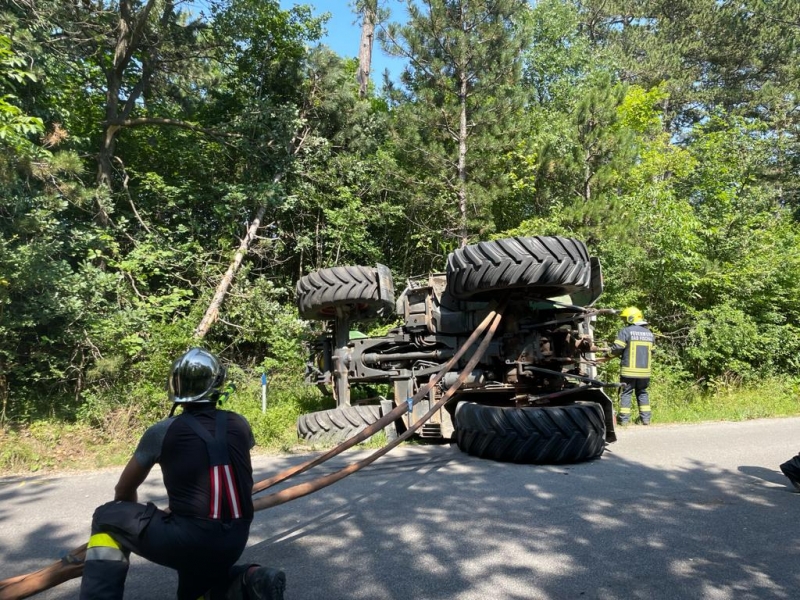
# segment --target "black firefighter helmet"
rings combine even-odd
[[[167,385],[170,401],[176,404],[197,403],[216,403],[219,399],[226,374],[226,370],[215,355],[208,351],[201,348],[192,348],[173,362]]]

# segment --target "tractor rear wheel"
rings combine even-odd
[[[605,424],[603,411],[599,404],[589,402],[553,407],[526,407],[522,408],[489,406],[468,402],[459,402],[455,412],[455,428],[457,445],[462,451],[474,456],[505,462],[541,464],[563,464],[580,462],[601,456],[605,448]]]
[[[583,242],[573,238],[553,236],[536,236],[532,237],[516,237],[483,242],[455,250],[448,256],[446,277],[449,291],[456,298],[478,298],[489,295],[496,296],[499,290],[527,288],[540,297],[555,297],[589,289],[592,283],[591,259]]]
[[[344,406],[333,409],[301,415],[298,419],[297,426],[298,437],[309,442],[331,444],[338,444],[352,437],[381,418],[381,407],[377,405],[360,405],[358,406]]]

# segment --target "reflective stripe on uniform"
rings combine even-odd
[[[113,548],[120,549],[119,543],[112,537],[108,534],[104,533],[98,533],[91,536],[89,541],[87,544],[87,548],[100,547],[108,547]]]
[[[214,519],[219,519],[221,515],[221,492],[219,466],[212,466],[210,469],[210,509],[209,518]]]
[[[116,540],[106,533],[99,533],[91,536],[86,548],[85,560],[127,561],[127,557]]]
[[[639,369],[631,367],[622,367],[620,370],[620,375],[624,377],[637,378],[649,378],[651,375],[651,370],[648,368],[643,368]]]
[[[620,367],[620,376],[639,378],[650,377],[651,373],[650,362],[651,357],[652,343],[648,341],[631,341],[625,357]]]
[[[229,465],[224,465],[222,466],[224,477],[224,481],[227,493],[232,518],[237,519],[241,518],[242,515],[240,502],[235,482],[234,481],[232,467]]]
[[[231,518],[236,519],[242,518],[243,510],[237,483],[230,460],[227,443],[227,412],[217,410],[215,438],[189,413],[184,413],[178,418],[183,418],[186,422],[205,443],[209,461],[209,518],[217,520],[223,518],[223,498],[226,499]]]
[[[631,412],[631,408],[629,407],[620,407],[619,412],[621,414],[630,414]]]
[[[232,518],[236,519],[241,518],[242,514],[241,504],[234,479],[231,465],[220,465],[212,466],[210,470],[210,488],[211,496],[209,517],[212,519],[221,519],[221,505],[223,494],[227,499]]]

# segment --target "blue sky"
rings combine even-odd
[[[360,40],[360,27],[358,23],[358,17],[353,10],[354,0],[280,0],[281,7],[285,9],[297,4],[312,6],[315,16],[319,16],[326,12],[331,14],[326,26],[328,35],[321,41],[342,57],[357,57]],[[388,68],[392,77],[396,78],[399,74],[405,61],[385,55],[376,40],[373,49],[373,60],[372,71],[374,80],[379,86],[384,69]],[[379,6],[391,11],[390,22],[403,22],[406,18],[405,4],[400,0],[379,0]]]

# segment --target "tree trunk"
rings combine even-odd
[[[589,161],[591,160],[590,156],[587,156],[586,161],[584,168],[584,176],[582,193],[584,202],[588,204],[591,200],[591,181],[593,177],[591,166]]]
[[[265,214],[267,206],[263,204],[258,210],[255,217],[250,226],[225,274],[217,287],[211,302],[200,322],[193,333],[193,337],[197,340],[202,340],[218,317],[220,307],[235,275],[238,271],[252,241],[255,237],[258,229]],[[308,127],[303,131],[299,131],[289,145],[288,152],[290,156],[296,155],[303,146],[309,131]],[[272,183],[277,184],[282,180],[284,173],[280,172],[273,177]],[[301,113],[303,120],[306,116]]]
[[[468,90],[466,73],[462,72],[460,84],[460,120],[458,145],[459,143],[458,163],[457,167],[458,173],[458,192],[460,224],[460,247],[465,247],[468,243],[467,194],[466,186],[467,182],[467,139],[468,135],[467,118],[467,100]]]
[[[193,332],[193,337],[198,340],[202,340],[218,317],[220,307],[236,273],[240,267],[243,259],[246,255],[259,227],[266,211],[266,205],[262,205],[258,210],[255,217],[242,240],[234,258],[216,289],[215,293],[201,321]]]
[[[127,98],[123,102],[120,96],[123,86],[126,70],[130,64],[135,51],[140,49],[148,19],[156,4],[156,0],[148,0],[136,14],[131,0],[120,0],[117,33],[112,64],[105,69],[107,87],[102,142],[97,158],[98,165],[97,178],[96,206],[97,212],[95,219],[98,224],[106,227],[110,222],[110,217],[103,203],[105,195],[112,190],[113,169],[112,164],[114,157],[117,131],[121,128],[118,123],[129,116],[140,97],[152,73],[151,65],[147,59],[143,60],[141,78],[131,87]],[[166,2],[163,8],[165,20],[172,9],[172,2]]]
[[[370,79],[372,52],[374,40],[374,33],[377,16],[377,4],[376,0],[366,0],[363,5],[361,36],[358,59],[359,59],[359,67],[357,75],[357,80],[359,84],[359,97],[362,99],[366,97]]]
[[[0,425],[6,424],[7,416],[8,388],[7,380],[5,376],[6,369],[2,361],[0,361],[0,405],[1,403],[0,412]]]

